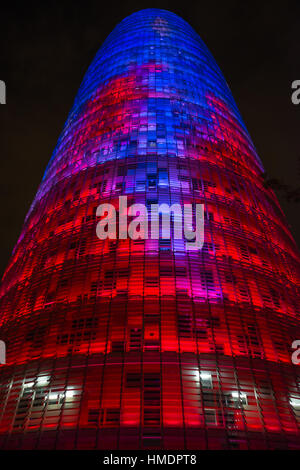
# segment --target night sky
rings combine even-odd
[[[300,107],[291,103],[291,82],[300,78],[300,4],[295,1],[284,1],[277,5],[272,2],[231,0],[223,1],[200,0],[175,2],[93,1],[85,0],[79,3],[66,1],[54,2],[25,2],[17,8],[13,2],[1,6],[1,52],[0,79],[7,83],[7,105],[0,105],[0,133],[1,168],[0,175],[1,221],[0,273],[5,269],[12,250],[20,233],[23,222],[68,114],[84,74],[104,39],[121,19],[137,10],[153,7],[166,9],[178,14],[191,24],[212,52],[228,83],[266,170],[266,181],[275,188],[281,205],[296,240],[300,246],[299,195],[300,167]]]

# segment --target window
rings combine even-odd
[[[124,183],[122,182],[118,182],[117,184],[116,182],[115,190],[118,191],[122,191],[124,188]]]
[[[88,412],[88,423],[96,425],[98,424],[99,420],[100,413],[99,409],[89,409]]]
[[[216,410],[212,409],[205,409],[204,411],[205,423],[208,425],[217,425],[217,423]]]
[[[141,349],[142,339],[142,333],[140,328],[134,328],[130,330],[129,349],[132,350],[136,350]]]
[[[120,422],[120,409],[116,408],[108,408],[106,411],[106,423],[109,424],[113,424],[118,425]]]
[[[229,403],[234,405],[236,406],[245,405],[245,407],[248,403],[247,401],[247,397],[246,393],[237,391],[233,391],[229,397]]]
[[[148,183],[148,189],[156,189],[157,181],[156,175],[150,176],[152,175],[148,175],[147,181]]]
[[[162,251],[170,251],[171,249],[171,240],[165,239],[159,239],[159,250]]]
[[[214,288],[214,281],[213,272],[211,271],[201,271],[200,275],[201,277],[201,282],[204,289],[206,286],[208,290],[213,290]]]
[[[140,387],[141,383],[141,374],[139,373],[127,373],[126,378],[126,387],[129,388],[133,388]]]
[[[112,352],[116,353],[120,353],[124,352],[124,341],[112,341],[111,346],[111,348]]]
[[[213,388],[212,382],[212,378],[211,373],[207,372],[200,372],[200,376],[201,384],[202,388],[209,388],[209,389]]]
[[[120,166],[118,167],[118,171],[117,175],[120,176],[125,176],[127,172],[127,169],[125,165],[124,166]]]
[[[300,410],[300,399],[295,398],[291,398],[290,401],[291,406],[296,410]]]

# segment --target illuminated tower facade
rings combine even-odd
[[[291,362],[291,343],[300,337],[300,326],[297,314],[297,283],[299,279],[299,254],[275,196],[263,183],[263,168],[225,80],[213,57],[194,30],[182,18],[163,10],[149,9],[132,14],[117,26],[102,45],[86,74],[25,222],[2,282],[0,312],[0,339],[7,343],[7,364],[0,366],[0,447],[38,449],[139,449],[251,449],[300,448],[299,424],[300,414],[299,367]],[[128,204],[205,204],[205,242],[202,250],[187,250],[185,239],[98,239],[96,233],[98,204],[109,202],[117,208],[120,195],[128,197]]]

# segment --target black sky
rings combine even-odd
[[[4,270],[20,232],[25,217],[86,70],[103,41],[118,22],[128,15],[143,8],[164,8],[180,15],[194,27],[211,51],[223,72],[265,167],[268,177],[276,179],[287,186],[289,192],[299,187],[300,173],[300,105],[296,106],[291,103],[291,82],[300,78],[300,6],[298,1],[273,2],[230,0],[225,1],[213,0],[172,2],[168,1],[139,2],[94,1],[85,0],[79,3],[67,1],[53,2],[25,2],[17,8],[15,2],[1,7],[1,50],[0,79],[7,83],[7,105],[0,105],[0,165],[1,230],[0,273]],[[300,244],[299,202],[288,201],[285,191],[276,191],[296,240]]]

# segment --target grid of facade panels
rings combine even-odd
[[[7,343],[7,364],[0,366],[0,448],[49,449],[259,449],[300,448],[299,431],[300,410],[299,367],[291,363],[292,341],[300,338],[299,305],[299,254],[274,193],[264,186],[262,166],[221,71],[200,38],[184,20],[165,10],[148,9],[133,14],[119,24],[103,44],[86,74],[32,205],[2,281],[0,296],[0,339]],[[204,244],[202,250],[187,250],[185,239],[114,239],[99,240],[96,235],[96,210],[100,203],[112,203],[118,212],[119,196],[127,196],[128,204],[204,204]]]

